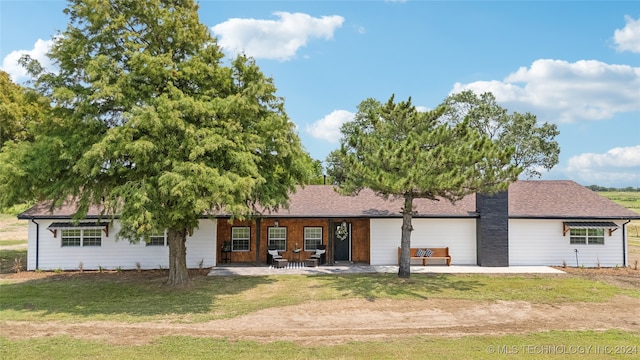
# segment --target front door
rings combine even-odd
[[[344,222],[336,225],[334,229],[334,242],[335,246],[334,259],[336,261],[351,261],[351,224]]]

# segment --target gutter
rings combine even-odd
[[[627,256],[626,256],[628,251],[627,247],[627,243],[626,238],[627,240],[626,233],[626,225],[632,221],[633,220],[629,219],[624,223],[622,225],[622,231],[623,251],[623,265],[624,267],[628,266],[627,261]]]
[[[35,224],[36,226],[36,255],[35,266],[35,270],[39,270],[39,223],[37,223],[34,221],[34,217],[31,217],[31,222]]]

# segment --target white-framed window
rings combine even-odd
[[[232,227],[231,232],[231,239],[232,251],[250,251],[250,227]]]
[[[278,250],[287,251],[287,227],[268,227],[268,245],[270,249],[274,247]]]
[[[304,227],[304,251],[312,251],[317,249],[318,245],[322,245],[322,227]]]
[[[570,230],[570,244],[583,245],[604,245],[605,229],[603,228],[574,228]]]
[[[164,231],[154,231],[149,237],[149,242],[145,245],[150,246],[167,246],[166,231],[162,230]]]
[[[100,229],[83,229],[82,232],[82,238],[83,246],[101,246],[101,242],[102,236],[101,234],[102,230]]]
[[[61,246],[65,247],[96,246],[101,246],[101,242],[102,236],[100,229],[79,229],[61,229]]]

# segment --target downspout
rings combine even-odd
[[[623,251],[623,267],[625,267],[628,265],[627,262],[627,251],[628,253],[626,238],[626,225],[631,222],[631,219],[630,219],[626,221],[628,222],[623,223],[622,226],[622,231]]]
[[[36,226],[36,253],[35,258],[36,256],[35,263],[35,270],[39,270],[39,224],[35,222],[33,217],[31,217],[31,222],[35,224]]]

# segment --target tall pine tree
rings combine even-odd
[[[342,193],[353,194],[367,187],[383,198],[400,198],[404,200],[401,245],[401,256],[398,276],[410,277],[410,240],[415,199],[422,198],[455,202],[470,194],[477,192],[487,193],[507,189],[509,182],[517,179],[520,169],[508,162],[514,149],[500,147],[488,138],[472,128],[464,121],[454,126],[441,123],[440,118],[446,109],[442,106],[430,112],[418,112],[410,100],[396,103],[393,95],[384,105],[373,99],[367,99],[360,104],[354,120],[343,125],[342,130],[343,136],[340,150],[332,153],[333,163],[338,164],[343,178],[339,188]]]

